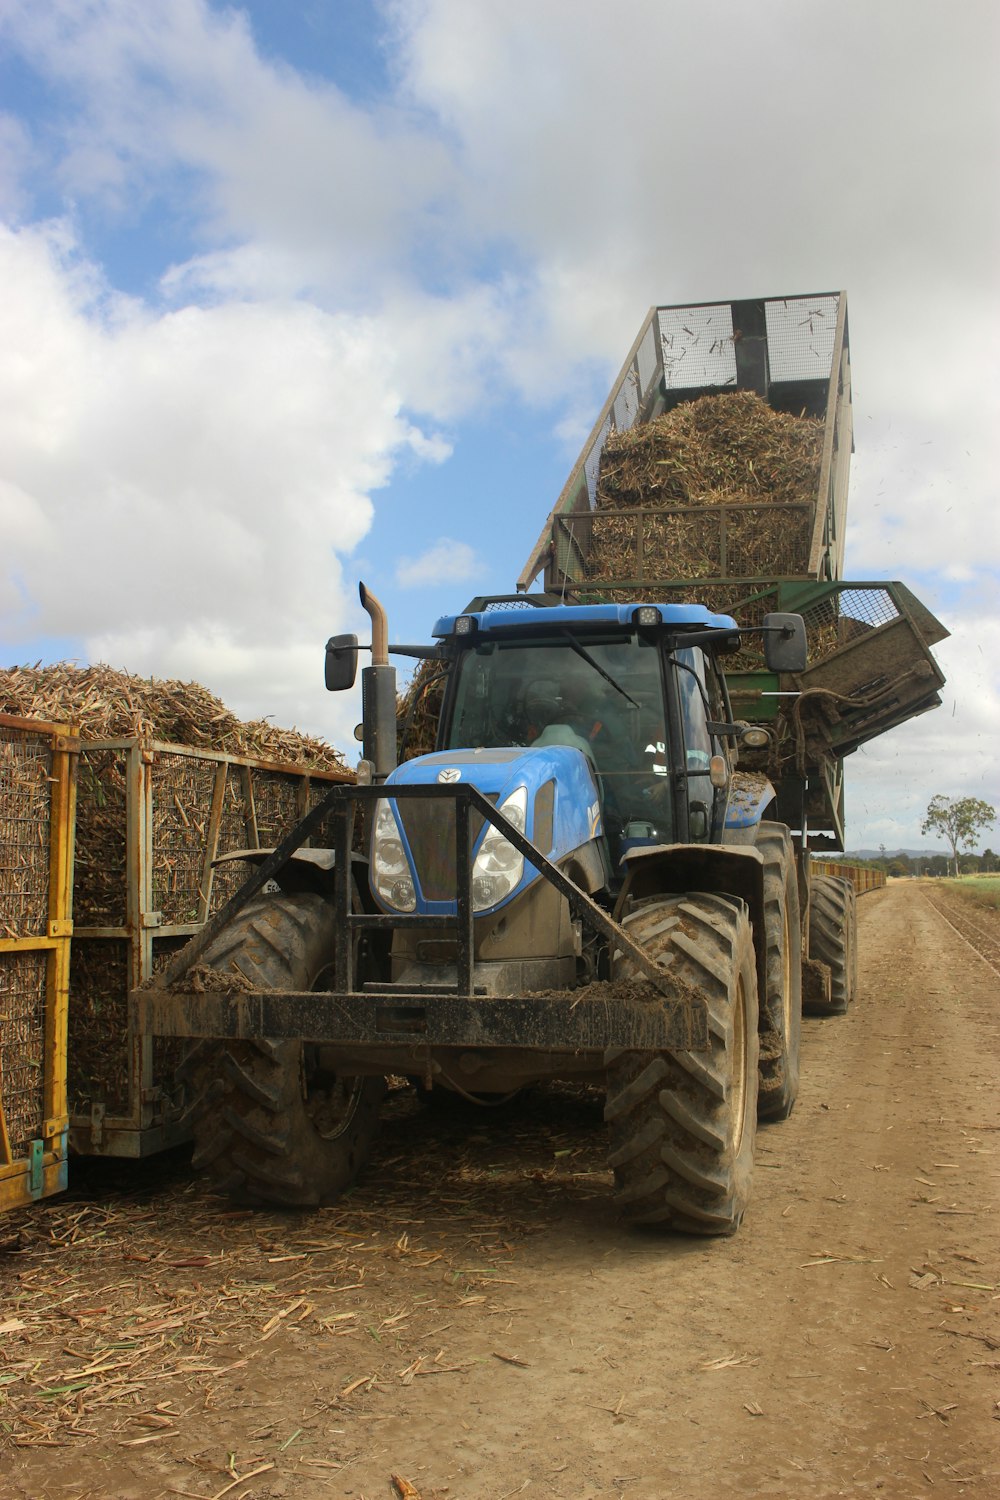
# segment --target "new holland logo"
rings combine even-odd
[[[438,774],[437,779],[438,783],[452,784],[461,781],[461,772],[459,768],[449,768],[442,769]]]

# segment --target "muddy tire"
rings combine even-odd
[[[624,924],[630,934],[660,965],[707,998],[709,1011],[710,1051],[646,1053],[608,1052],[605,1117],[609,1127],[609,1161],[615,1176],[617,1206],[630,1222],[659,1224],[684,1233],[727,1236],[737,1230],[750,1197],[757,1112],[758,1016],[755,955],[748,912],[743,904],[701,893],[643,902],[626,915]],[[635,970],[630,960],[620,954],[614,968],[614,978],[629,978]]]
[[[760,1037],[758,1118],[762,1120],[784,1120],[791,1114],[798,1092],[802,1005],[801,928],[797,876],[790,834],[783,824],[762,822],[755,845],[764,858],[764,891],[766,942],[766,991],[760,1006]]]
[[[183,1068],[193,1097],[190,1119],[195,1144],[193,1164],[207,1173],[215,1189],[242,1204],[305,1207],[332,1202],[354,1183],[367,1161],[378,1129],[380,1103],[385,1090],[384,1079],[343,1077],[322,1069],[316,1049],[294,1041],[261,1040],[199,1043]],[[201,961],[209,967],[241,975],[255,987],[291,991],[311,990],[330,963],[332,938],[329,905],[313,893],[256,897],[218,938]]]
[[[814,876],[811,883],[809,931],[809,957],[828,966],[831,973],[831,997],[829,1003],[813,1000],[808,1007],[809,1013],[821,1016],[844,1015],[855,998],[857,987],[856,896],[853,884],[837,876]]]

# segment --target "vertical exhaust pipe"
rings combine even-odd
[[[370,616],[372,627],[372,666],[362,669],[362,716],[363,734],[362,749],[364,760],[371,764],[373,781],[383,781],[397,765],[397,719],[396,670],[388,662],[388,632],[386,612],[375,596],[361,583],[359,587],[360,604]]]

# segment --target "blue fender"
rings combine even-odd
[[[735,773],[732,779],[724,828],[723,843],[733,845],[755,843],[757,829],[763,817],[764,810],[776,795],[773,785],[763,775]]]

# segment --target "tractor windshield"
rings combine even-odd
[[[539,640],[489,643],[461,654],[455,666],[455,686],[441,749],[564,744],[580,749],[591,761],[599,778],[607,827],[613,846],[626,837],[671,839],[672,828],[661,655],[655,645],[635,639],[580,643],[566,635]]]

